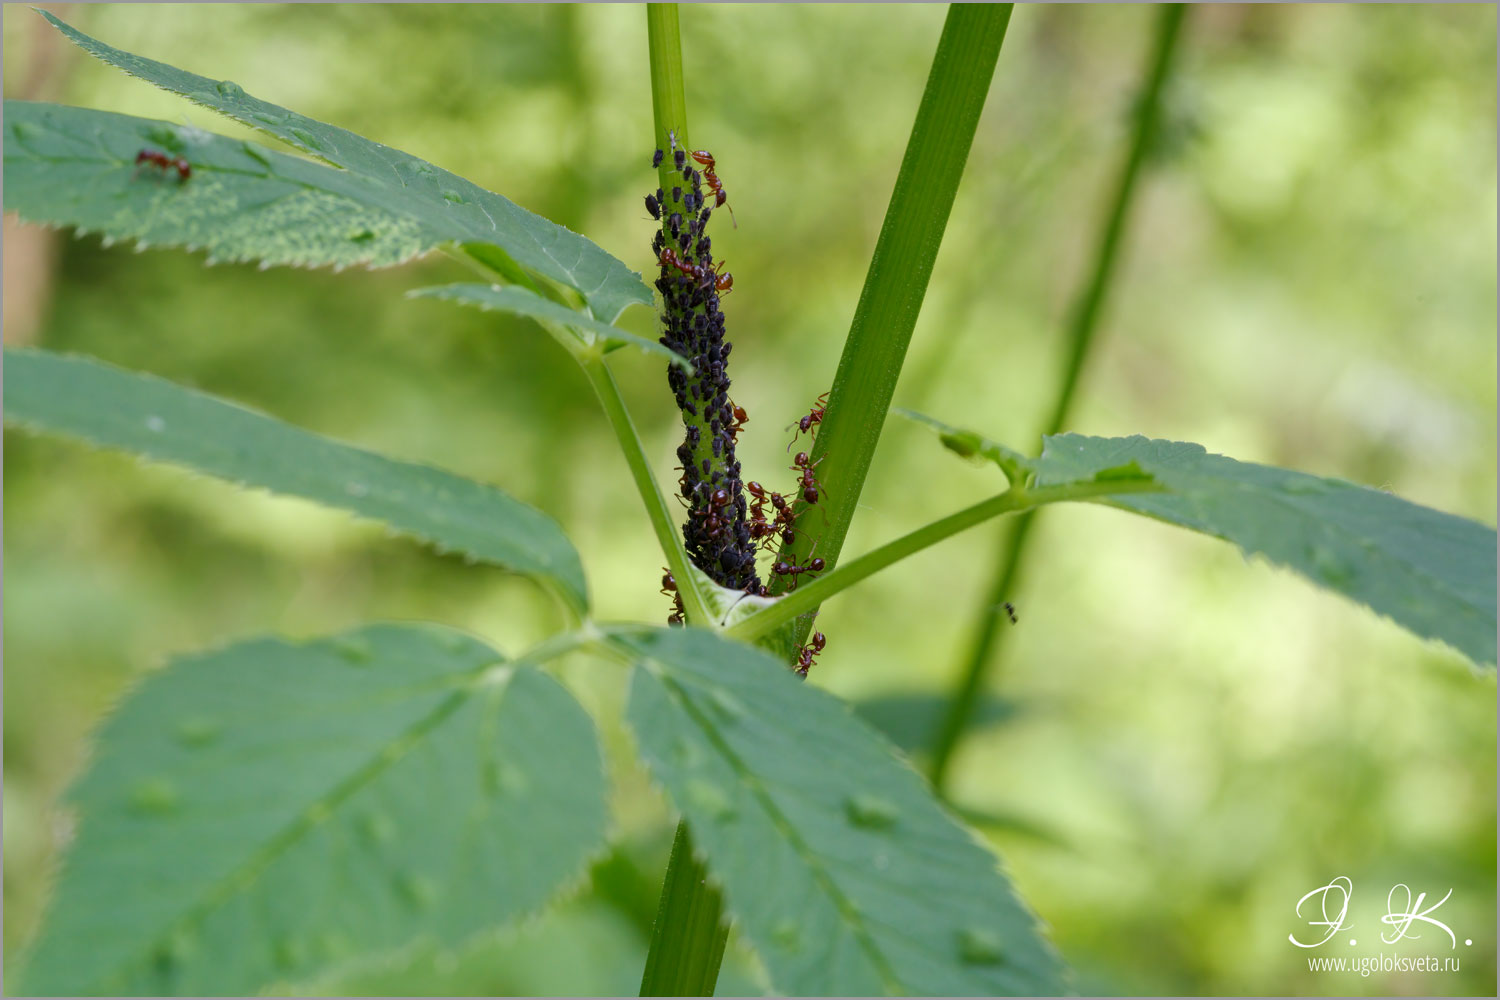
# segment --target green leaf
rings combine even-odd
[[[612,640],[635,657],[627,715],[643,756],[684,815],[742,933],[758,952],[777,992],[795,995],[947,995],[1058,994],[1063,987],[1058,959],[988,853],[938,805],[923,780],[878,736],[832,696],[796,680],[785,666],[763,651],[693,628],[619,632]]]
[[[48,104],[6,101],[4,141],[5,207],[25,219],[101,233],[106,242],[131,238],[143,245],[167,245],[206,250],[211,261],[259,261],[266,265],[383,267],[399,264],[432,248],[443,237],[386,200],[364,180],[327,166],[185,126],[99,111]],[[147,148],[170,151],[191,161],[192,175],[185,181],[152,165],[134,163],[137,152]]]
[[[1211,455],[1200,445],[1135,437],[1106,439],[1069,434],[1045,439],[1043,455],[1036,466],[1038,486],[1140,468],[1169,490],[1167,494],[1141,494],[1100,501],[1231,541],[1250,555],[1259,555],[1368,606],[1420,636],[1445,642],[1480,664],[1496,663],[1496,531],[1476,522],[1413,504],[1389,493],[1344,481]]]
[[[460,177],[413,156],[255,98],[234,82],[213,80],[113,48],[81,33],[43,10],[42,15],[87,52],[126,72],[271,135],[311,155],[344,169],[319,173],[333,193],[353,198],[371,209],[392,215],[413,228],[423,252],[442,242],[489,244],[500,248],[521,267],[579,291],[596,318],[611,323],[631,304],[651,305],[652,295],[636,273],[590,241]],[[274,175],[281,164],[268,156],[256,174]],[[335,215],[327,221],[341,236],[350,230],[343,219]],[[7,161],[7,209],[11,203],[9,165]],[[11,132],[6,131],[6,159],[10,160]],[[306,184],[310,170],[293,178]],[[196,149],[189,147],[189,160],[195,162]],[[23,192],[18,205],[32,200]],[[196,172],[185,188],[200,180]]]
[[[464,283],[415,289],[407,293],[408,297],[425,297],[460,303],[486,310],[510,313],[529,317],[547,324],[565,324],[578,335],[575,343],[590,344],[599,342],[607,352],[627,345],[659,356],[690,371],[692,367],[687,359],[659,343],[651,341],[548,300],[523,287]]]
[[[1081,482],[1138,481],[1145,474],[1167,491],[1092,499],[1233,542],[1249,556],[1261,555],[1273,563],[1290,568],[1315,583],[1360,602],[1421,637],[1443,641],[1482,666],[1496,662],[1496,531],[1491,527],[1405,501],[1389,493],[1342,480],[1236,460],[1206,452],[1201,445],[1143,438],[1100,438],[1069,434],[1045,438],[1042,457],[1026,461],[1038,488]]]
[[[127,372],[94,360],[31,350],[5,349],[4,407],[5,421],[80,438],[98,445],[125,450],[243,484],[308,499],[386,522],[398,530],[474,559],[494,563],[553,582],[572,608],[587,608],[587,592],[579,556],[554,520],[490,486],[423,465],[400,462],[333,441],[241,407],[149,375]]]
[[[22,975],[25,994],[248,995],[274,981],[310,975],[427,939],[450,944],[532,913],[585,872],[590,856],[601,848],[605,821],[603,765],[591,719],[559,684],[533,669],[498,666],[498,653],[461,633],[432,626],[375,626],[306,644],[263,638],[185,659],[148,678],[104,725],[93,765],[70,795],[80,817],[47,922]]]
[[[1023,482],[1031,461],[1028,457],[973,431],[957,428],[924,414],[901,407],[892,407],[891,412],[927,427],[937,433],[942,444],[951,451],[963,458],[987,460],[1000,467],[1012,485]]]

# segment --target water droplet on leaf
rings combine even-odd
[[[204,715],[181,720],[176,727],[177,738],[183,745],[196,748],[206,746],[216,741],[222,732],[223,726],[218,720]]]
[[[992,931],[982,928],[966,928],[959,933],[959,956],[965,963],[991,965],[998,964],[1003,960],[1004,950],[999,935]]]
[[[338,656],[348,662],[355,664],[361,664],[369,662],[373,655],[370,645],[366,640],[345,637],[333,641],[332,645],[335,652]]]
[[[854,825],[870,829],[883,829],[893,826],[899,818],[899,810],[895,804],[882,797],[864,794],[849,796],[845,803],[846,815]]]
[[[156,777],[139,782],[131,792],[131,803],[138,812],[158,816],[170,814],[176,810],[179,802],[179,793],[175,783],[163,777]]]
[[[312,133],[305,129],[298,127],[291,127],[286,131],[294,138],[309,150],[318,151],[322,150],[322,145],[319,139]]]
[[[373,844],[385,844],[390,842],[394,839],[396,832],[396,825],[390,817],[383,813],[369,813],[362,817],[359,823],[359,828],[361,833],[367,841]]]
[[[148,430],[154,433],[160,433],[164,431],[166,426],[164,419],[159,416],[151,415],[146,418],[145,425]]]
[[[788,951],[799,951],[802,943],[802,925],[794,918],[782,918],[771,928],[772,941],[779,947]]]
[[[424,876],[404,875],[397,879],[397,890],[400,897],[412,907],[420,909],[428,909],[436,902],[439,894],[438,884],[432,879]]]
[[[692,779],[686,785],[686,797],[692,806],[702,811],[715,821],[726,821],[734,816],[734,807],[728,794],[716,784],[699,779]]]

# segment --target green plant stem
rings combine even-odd
[[[1160,492],[1161,488],[1153,479],[1069,483],[1023,491],[1014,488],[917,529],[819,577],[786,594],[773,604],[743,619],[726,630],[726,634],[737,639],[752,641],[771,632],[816,607],[828,598],[897,562],[969,528],[1002,514],[1034,509],[1042,505],[1066,501],[1094,500],[1127,493]]]
[[[684,820],[678,826],[662,889],[661,901],[651,939],[640,991],[642,996],[710,996],[714,990],[728,933],[721,894],[708,883],[705,869],[692,853],[689,828]],[[673,137],[680,148],[689,148],[684,78],[677,4],[647,4],[648,44],[656,147],[668,152]],[[688,609],[688,622],[712,625],[692,575],[686,571],[686,553],[674,530],[672,538],[674,551],[679,553],[683,568],[671,565],[686,607],[690,588],[699,609]],[[667,152],[659,169],[660,185],[667,199],[661,210],[663,221],[682,204],[670,194],[681,182],[680,174],[673,174],[673,157]],[[713,439],[704,407],[695,419],[700,428],[698,461]]]
[[[823,494],[820,506],[828,518],[822,531],[811,530],[783,550],[782,557],[802,563],[816,543],[817,552],[832,568],[840,554],[884,423],[987,94],[1011,14],[1010,4],[951,5],[830,393],[830,401],[813,450]],[[803,642],[812,622],[810,616],[799,622],[794,634],[796,643]]]
[[[1042,434],[1059,434],[1069,416],[1084,365],[1091,349],[1114,273],[1120,244],[1135,196],[1137,181],[1159,114],[1162,90],[1175,52],[1186,7],[1180,3],[1162,6],[1157,21],[1154,44],[1137,108],[1134,131],[1097,244],[1092,270],[1072,309],[1068,332],[1068,350],[1063,380]],[[999,610],[1006,598],[1014,594],[1036,511],[1032,510],[1009,523],[1002,532],[994,563],[996,570],[976,612],[977,624],[959,681],[934,738],[929,772],[933,787],[942,794],[954,751],[970,719],[1002,635]]]
[[[580,362],[601,403],[623,451],[638,492],[645,506],[653,528],[678,586],[688,622],[711,627],[715,621],[689,567],[687,556],[668,507],[651,470],[642,444],[611,372],[602,358],[582,356]]]
[[[708,882],[706,869],[694,855],[687,823],[683,822],[677,827],[640,990],[640,996],[709,996],[713,994],[728,935],[728,925],[722,918],[723,903],[720,891]]]

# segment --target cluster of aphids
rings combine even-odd
[[[685,441],[678,447],[679,492],[689,512],[683,530],[687,551],[694,564],[721,586],[764,597],[772,594],[756,572],[757,556],[797,540],[797,505],[816,506],[822,494],[814,463],[806,452],[798,452],[791,468],[797,475],[795,488],[784,495],[743,479],[735,451],[739,432],[748,420],[747,412],[730,399],[726,363],[733,345],[727,341],[719,297],[733,288],[733,278],[712,255],[712,241],[705,231],[715,208],[727,205],[728,198],[711,152],[680,147],[675,133],[669,133],[669,149],[655,151],[651,165],[659,170],[670,155],[671,191],[660,188],[645,197],[646,210],[662,224],[651,244],[661,270],[655,286],[664,298],[662,344],[692,361],[693,374],[671,365],[667,377],[685,421]],[[770,571],[794,589],[802,575],[823,572],[826,560],[815,556],[800,564],[776,558]],[[685,615],[678,584],[665,568],[661,590],[674,601],[668,624],[683,625]],[[822,633],[799,650],[795,669],[804,676],[827,642]],[[814,434],[826,408],[826,394],[796,423],[797,434]]]
[[[177,174],[178,183],[184,183],[191,177],[192,169],[188,161],[182,157],[172,157],[165,153],[149,149],[143,149],[138,152],[135,160],[136,174],[140,171],[142,165],[149,164],[160,169],[164,173],[169,173],[175,170]]]

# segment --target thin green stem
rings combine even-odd
[[[783,550],[783,557],[802,564],[815,543],[818,555],[833,567],[845,540],[883,426],[996,66],[1011,14],[1011,4],[951,5],[830,393],[830,402],[814,448],[827,528],[808,532]],[[797,624],[795,642],[803,642],[811,623],[810,616]],[[810,612],[817,605],[799,601]]]
[[[833,570],[785,595],[781,599],[730,627],[725,634],[737,639],[752,641],[771,632],[813,609],[830,597],[905,558],[998,515],[1034,509],[1042,505],[1066,501],[1094,500],[1129,493],[1160,492],[1161,488],[1154,480],[1144,479],[1137,481],[1123,480],[1063,484],[1026,490],[1012,489],[924,526]]]
[[[686,553],[668,507],[651,470],[645,451],[611,372],[601,357],[580,356],[580,362],[601,403],[623,451],[638,492],[642,499],[661,548],[667,559],[690,623],[711,627],[716,623],[694,576],[690,571]]]
[[[1043,433],[1050,436],[1060,432],[1068,419],[1084,365],[1091,349],[1115,271],[1119,249],[1135,196],[1139,176],[1159,115],[1162,91],[1175,53],[1185,9],[1180,3],[1161,7],[1156,27],[1154,44],[1137,108],[1134,131],[1097,244],[1093,266],[1071,312],[1064,376]],[[998,610],[1017,585],[1035,512],[1031,510],[1012,522],[1002,534],[994,563],[997,568],[977,610],[977,624],[957,689],[949,702],[934,741],[929,772],[934,788],[942,794],[954,751],[971,717],[1002,636]]]

